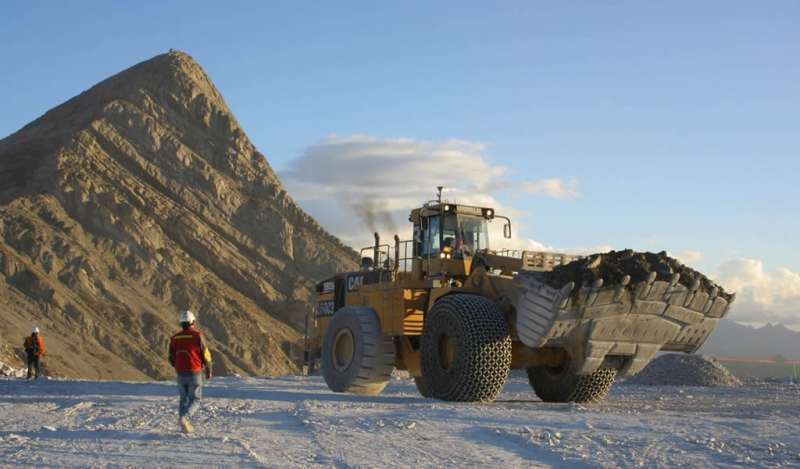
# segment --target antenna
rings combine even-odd
[[[437,200],[440,204],[442,200],[442,192],[445,187],[446,186],[437,186]]]

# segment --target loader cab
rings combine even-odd
[[[463,276],[469,273],[471,259],[477,252],[489,250],[489,223],[495,218],[494,209],[446,203],[435,203],[412,211],[410,219],[414,226],[414,257],[421,262],[421,271],[428,275],[447,274]],[[510,235],[510,225],[507,230]]]
[[[470,257],[480,250],[489,249],[488,228],[488,220],[482,217],[446,212],[441,214],[429,216],[422,219],[420,229],[421,234],[420,257],[429,258],[455,259],[466,257]]]

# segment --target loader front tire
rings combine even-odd
[[[322,350],[322,374],[329,388],[335,392],[348,392],[364,395],[375,395],[380,393],[389,382],[394,367],[395,349],[391,337],[385,337],[382,332],[380,321],[374,310],[366,307],[352,307],[348,306],[340,309],[334,314],[324,336]]]
[[[507,378],[511,362],[511,339],[506,319],[492,300],[477,295],[463,294],[452,294],[439,299],[429,311],[425,320],[421,342],[421,359],[422,373],[432,397],[449,401],[493,401],[502,390]]]
[[[539,366],[528,368],[527,373],[530,384],[539,398],[546,402],[561,402],[594,403],[598,402],[605,398],[613,384],[616,376],[617,370],[613,368],[601,368],[587,375],[578,375],[574,370],[568,358],[562,365],[554,367],[550,366]]]

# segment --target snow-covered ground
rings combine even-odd
[[[186,437],[177,432],[177,391],[173,384],[51,380],[31,382],[0,378],[0,463],[3,467],[102,466],[142,467],[151,466],[386,467],[617,467],[685,466],[760,467],[800,466],[800,386],[764,385],[730,389],[694,388],[659,388],[617,385],[607,400],[598,405],[546,404],[535,398],[524,378],[512,377],[499,401],[491,404],[456,404],[421,398],[409,379],[395,379],[381,396],[363,397],[329,392],[320,377],[244,378],[217,378],[206,386],[202,409],[194,416],[196,434]]]

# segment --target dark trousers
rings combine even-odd
[[[27,378],[30,379],[32,374],[35,373],[35,378],[39,377],[41,371],[40,364],[40,357],[32,353],[27,353]]]

